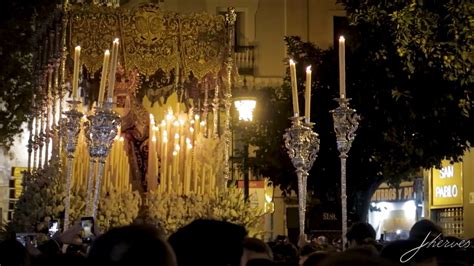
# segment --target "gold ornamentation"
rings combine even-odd
[[[113,39],[120,36],[119,25],[119,9],[100,7],[93,5],[86,5],[82,6],[74,6],[71,11],[69,51],[72,51],[76,45],[80,45],[82,50],[81,57],[81,62],[90,73],[96,73],[102,66],[102,58],[105,49],[110,49]]]
[[[140,73],[146,77],[153,75],[161,69],[164,73],[170,73],[178,65],[186,71],[185,76],[192,72],[199,79],[210,73],[216,73],[223,67],[222,63],[226,56],[226,24],[223,16],[215,16],[203,13],[184,15],[171,12],[160,11],[157,4],[145,4],[132,9],[98,7],[94,5],[72,6],[71,13],[69,50],[80,44],[83,50],[81,60],[89,73],[96,73],[101,67],[103,51],[109,47],[114,38],[119,37],[121,41],[119,61],[123,64],[126,69],[138,69]]]

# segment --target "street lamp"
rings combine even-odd
[[[253,121],[253,113],[256,106],[256,99],[252,97],[247,97],[241,96],[243,97],[237,97],[234,101],[234,105],[238,112],[239,116],[239,121],[249,122]],[[249,145],[245,143],[244,152],[244,196],[246,202],[249,198],[249,176],[248,159],[249,157],[248,153]],[[244,91],[247,92],[247,90]]]

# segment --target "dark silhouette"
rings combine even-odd
[[[149,266],[153,265],[160,266],[176,266],[176,259],[169,244],[161,238],[158,231],[152,227],[141,225],[132,225],[119,228],[112,229],[94,241],[90,250],[88,260],[88,265],[101,266]]]
[[[239,266],[243,252],[243,241],[247,233],[244,227],[234,224],[226,222],[213,220],[200,220],[194,221],[180,229],[175,233],[170,236],[169,241],[175,252],[179,266],[192,266],[196,265],[219,266]]]
[[[0,243],[0,266],[31,266],[30,257],[26,248],[22,244],[15,240],[6,240]]]

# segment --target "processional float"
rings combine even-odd
[[[161,10],[157,4],[146,4],[131,8],[119,7],[117,1],[95,1],[84,3],[66,2],[41,23],[34,38],[38,48],[34,55],[35,81],[35,98],[29,122],[28,169],[30,173],[55,165],[66,170],[65,229],[70,224],[69,212],[72,194],[84,187],[87,194],[86,215],[96,216],[101,191],[112,189],[136,190],[144,193],[151,190],[172,191],[179,193],[205,193],[226,185],[229,174],[230,122],[231,92],[237,73],[233,60],[233,48],[235,13],[231,8],[225,16],[202,14],[182,14]],[[223,156],[217,166],[198,148],[212,147]],[[63,163],[51,164],[52,160]]]

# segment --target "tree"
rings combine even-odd
[[[52,0],[42,1],[23,0],[19,1],[5,1],[0,9],[0,37],[2,41],[0,44],[0,61],[3,65],[0,69],[0,146],[10,148],[15,136],[22,132],[22,124],[26,121],[31,110],[31,106],[33,99],[33,85],[32,87],[33,74],[32,53],[37,47],[33,46],[32,39],[34,32],[34,13],[39,21],[53,9],[56,1]]]
[[[458,162],[474,138],[474,126],[472,112],[473,51],[472,36],[473,6],[463,1],[453,1],[449,3],[434,1],[421,5],[416,2],[396,1],[348,1],[341,1],[346,6],[352,26],[346,34],[347,90],[348,97],[352,98],[351,104],[362,118],[348,161],[348,177],[349,203],[364,218],[369,204],[368,198],[382,180],[396,185],[401,180],[416,176],[420,168],[430,168],[439,165],[443,158]],[[338,75],[337,50],[331,49],[323,51],[297,37],[286,37],[289,55],[298,62],[298,73],[300,88],[304,88],[304,67],[308,64],[313,65],[313,97],[312,120],[316,122],[316,131],[320,134],[321,146],[318,158],[310,174],[309,185],[319,199],[324,200],[329,196],[337,201],[339,190],[339,163],[332,121],[329,111],[338,106],[332,99],[338,96]],[[265,137],[272,141],[281,140],[283,130],[289,123],[271,122],[273,127],[259,129],[261,134],[270,134]],[[287,164],[267,164],[255,165],[260,168],[277,167],[273,172],[286,171]],[[288,184],[287,179],[296,180],[294,174],[289,173],[275,179],[277,184]],[[275,153],[267,153],[261,156],[273,157]],[[287,98],[286,108],[289,109],[290,102]],[[272,106],[273,113],[278,106]],[[265,146],[271,146],[268,140]],[[288,158],[281,157],[287,163]]]

